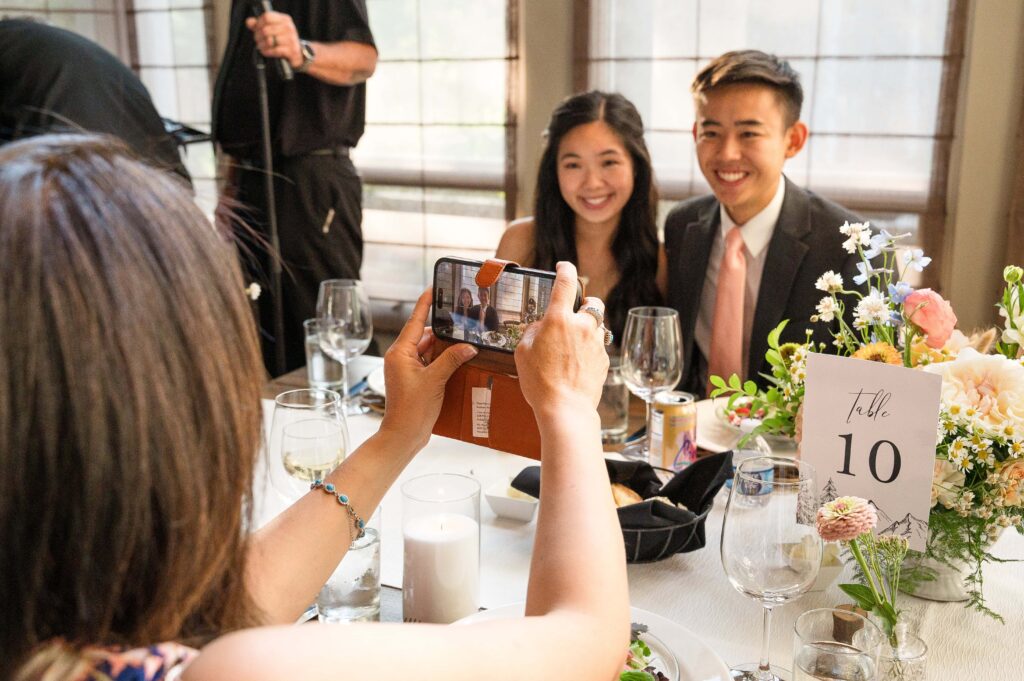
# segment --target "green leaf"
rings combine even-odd
[[[712,375],[709,379],[710,383],[717,388],[724,389],[726,388],[726,384],[725,380],[721,377],[716,375]]]
[[[649,673],[644,671],[627,671],[621,673],[619,677],[619,681],[655,681],[655,677]]]
[[[774,349],[769,349],[764,356],[771,366],[784,369],[785,366],[780,353]]]
[[[742,390],[741,382],[737,374],[732,374],[729,378],[728,385],[735,390],[740,391]]]
[[[857,584],[839,584],[840,589],[853,598],[861,608],[868,611],[872,611],[876,605],[874,595],[868,586]]]
[[[745,393],[751,396],[755,396],[758,391],[757,386],[755,382],[751,380],[747,380],[743,385],[743,389]]]
[[[779,340],[782,332],[789,321],[788,319],[786,320],[782,320],[768,335],[768,344],[770,348],[778,350],[779,345]]]

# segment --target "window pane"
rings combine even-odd
[[[135,17],[136,23],[138,54],[139,64],[143,66],[169,66],[175,63],[175,55],[170,12],[159,11],[137,13]]]
[[[203,10],[199,9],[189,9],[171,11],[171,18],[173,37],[174,63],[180,66],[200,66],[207,64],[207,52],[206,41],[200,37],[205,35],[205,19]],[[187,0],[192,4],[197,0]]]
[[[429,84],[428,95],[423,98],[424,121],[428,123],[488,123],[503,124],[505,120],[506,64],[505,60],[458,62],[452,61],[423,63],[424,82]],[[436,96],[432,93],[444,93],[444,96]]]
[[[422,43],[422,59],[461,57],[459,58],[478,58],[483,57],[504,58],[506,54],[506,0],[475,0],[471,2],[453,2],[449,0],[420,0],[419,20]]]
[[[503,174],[505,154],[505,131],[503,126],[466,127],[441,126],[429,128],[424,140],[425,157],[429,167],[473,174],[484,172]]]
[[[591,18],[591,54],[593,58],[618,57],[692,57],[697,54],[696,13],[697,0],[596,0],[592,3]]]
[[[810,187],[816,191],[837,196],[868,191],[875,195],[904,200],[918,200],[923,207],[930,181],[931,161],[934,142],[930,139],[815,136],[810,147]]]
[[[699,48],[701,56],[712,58],[730,50],[747,49],[757,49],[785,56],[815,55],[817,47],[818,0],[788,0],[784,2],[765,2],[761,0],[717,0],[700,4],[699,32]]]
[[[204,67],[188,67],[175,69],[178,98],[178,109],[173,115],[169,113],[164,114],[193,126],[208,130],[210,125],[210,100],[209,71]],[[257,111],[252,115],[258,115]]]
[[[814,125],[816,132],[844,132],[874,134],[880,133],[934,135],[942,62],[938,59],[890,60],[845,60],[823,59],[819,64]]]
[[[676,195],[691,191],[695,176],[701,175],[696,163],[692,134],[688,131],[675,133],[659,132],[648,133],[646,137],[655,170],[655,178],[662,193]]]
[[[367,94],[366,120],[368,124],[381,122],[396,123],[419,123],[422,118],[420,103],[420,64],[415,62],[403,62],[397,63],[379,62],[374,75],[368,83],[366,90]],[[365,143],[361,141],[360,147]]]
[[[935,56],[944,54],[944,46],[949,0],[901,0],[897,2],[890,0],[828,0],[822,3],[821,24],[823,53],[830,55],[920,55]]]
[[[368,0],[367,5],[371,29],[382,60],[409,59],[416,58],[419,52],[419,42],[417,26],[418,16],[418,0]],[[377,82],[380,72],[380,62],[372,82]]]

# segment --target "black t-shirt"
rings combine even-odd
[[[363,133],[365,113],[365,84],[350,86],[331,85],[308,75],[296,74],[290,83],[281,79],[275,66],[268,59],[267,74],[271,137],[275,153],[285,157],[302,155],[314,150],[341,146],[354,147]],[[259,156],[260,140],[260,118],[252,33],[244,24],[245,18],[252,15],[252,0],[233,0],[228,42],[216,84],[213,107],[213,135],[225,152],[240,158],[255,158]],[[274,10],[291,15],[301,38],[318,42],[353,41],[375,46],[364,0],[274,0]]]
[[[172,170],[189,179],[174,141],[166,131],[145,87],[129,68],[99,45],[70,31],[27,20],[0,20],[0,143],[50,132],[102,132],[121,138],[144,160],[161,168]]]

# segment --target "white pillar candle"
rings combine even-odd
[[[404,542],[403,615],[404,621],[440,623],[448,624],[478,611],[479,571],[479,524],[467,516],[450,513],[442,513],[408,520],[403,528]]]

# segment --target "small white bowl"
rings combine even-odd
[[[538,499],[521,499],[508,496],[509,484],[508,480],[491,485],[485,492],[485,497],[491,508],[497,516],[529,523],[534,518],[538,505]]]

